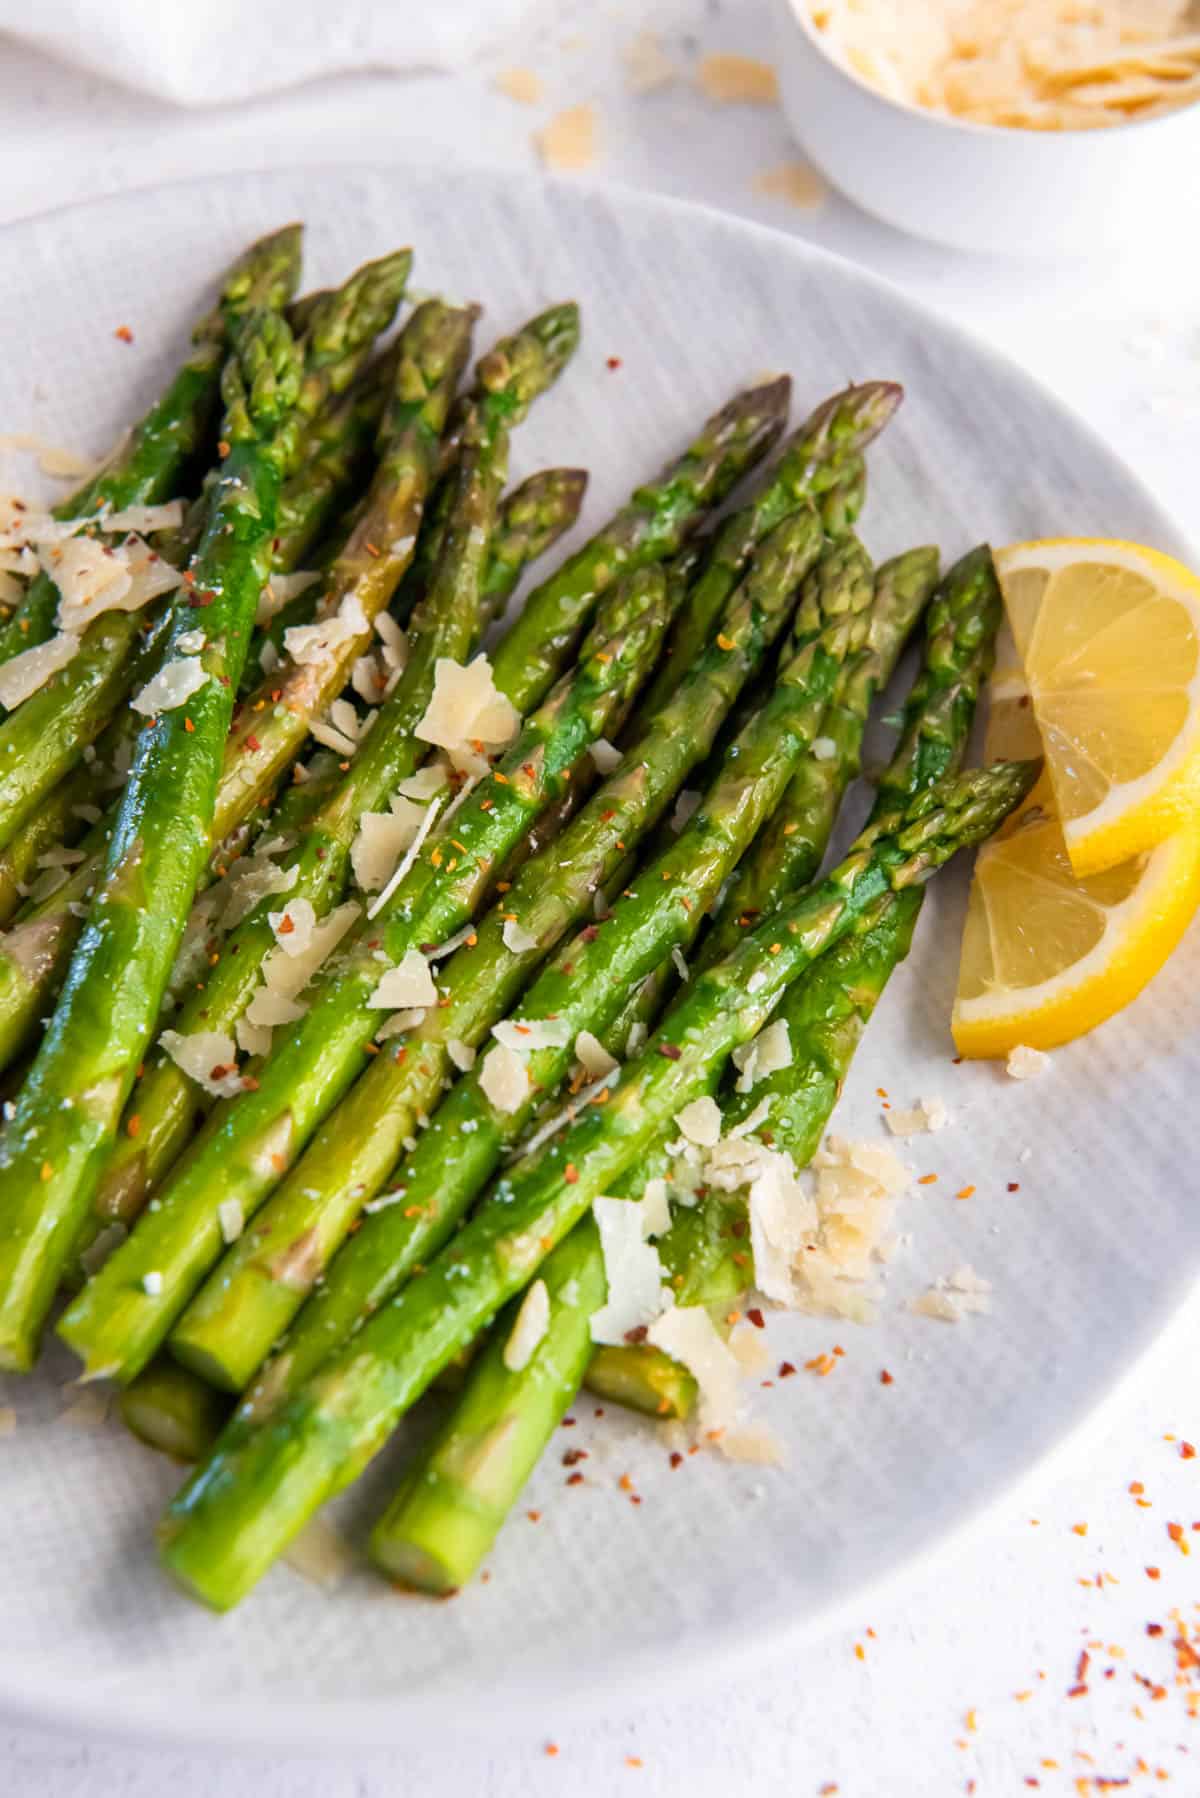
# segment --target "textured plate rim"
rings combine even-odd
[[[906,1555],[886,1572],[797,1617],[767,1616],[750,1639],[733,1632],[687,1637],[666,1667],[649,1647],[630,1657],[597,1657],[573,1664],[563,1690],[535,1694],[502,1684],[477,1693],[474,1713],[465,1719],[458,1699],[423,1691],[416,1706],[402,1697],[317,1702],[256,1698],[252,1704],[209,1697],[183,1715],[165,1687],[141,1694],[108,1690],[94,1697],[26,1674],[0,1660],[0,1720],[131,1745],[189,1747],[209,1753],[286,1750],[338,1754],[430,1740],[447,1723],[476,1738],[505,1738],[548,1719],[583,1718],[616,1701],[636,1704],[651,1685],[656,1703],[683,1693],[698,1675],[708,1681],[736,1666],[741,1675],[837,1628],[870,1597],[874,1604],[892,1605],[933,1567],[966,1552],[1001,1512],[1035,1481],[1052,1480],[1143,1378],[1146,1364],[1168,1347],[1200,1279],[1200,1267],[1159,1323],[1133,1350],[1120,1376],[1085,1403],[1064,1433],[965,1511],[944,1537]],[[860,263],[799,237],[708,205],[603,182],[556,178],[463,163],[449,171],[450,179],[569,196],[623,211],[693,220],[763,244],[813,270],[832,269],[969,350],[1014,387],[1054,410],[1114,468],[1158,522],[1174,553],[1197,560],[1190,536],[1161,506],[1147,484],[1090,421],[1003,350]],[[369,177],[397,182],[431,173],[423,163],[397,162],[302,163],[229,171],[125,189],[101,198],[51,208],[0,227],[0,257],[25,235],[62,216],[132,210],[147,195],[227,188],[246,180],[265,185],[310,179]]]

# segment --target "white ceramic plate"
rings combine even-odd
[[[363,1571],[329,1594],[281,1567],[235,1615],[218,1621],[177,1595],[156,1571],[151,1530],[177,1473],[109,1425],[88,1433],[63,1420],[70,1357],[52,1351],[34,1380],[0,1382],[0,1402],[17,1406],[18,1434],[0,1443],[0,1703],[13,1715],[149,1737],[355,1745],[553,1714],[619,1686],[645,1694],[708,1663],[814,1626],[953,1536],[1087,1415],[1186,1295],[1200,1255],[1188,1136],[1200,1074],[1195,932],[1142,1001],[1094,1036],[1056,1055],[1048,1077],[1020,1086],[989,1066],[954,1067],[948,1029],[965,874],[938,880],[910,962],[895,979],[855,1067],[837,1122],[847,1133],[881,1134],[878,1085],[903,1104],[936,1092],[951,1106],[954,1128],[909,1145],[913,1166],[940,1179],[904,1204],[912,1242],[888,1271],[881,1324],[869,1329],[785,1316],[771,1320],[771,1357],[802,1361],[839,1341],[848,1351],[832,1379],[800,1375],[756,1396],[758,1411],[788,1443],[787,1470],[736,1467],[700,1454],[674,1472],[650,1428],[578,1406],[492,1556],[491,1579],[445,1604],[401,1597]],[[899,377],[909,401],[874,455],[863,535],[876,556],[933,539],[952,557],[985,535],[997,542],[1061,531],[1129,536],[1181,553],[1174,531],[1112,452],[1020,372],[861,271],[787,238],[679,204],[494,176],[392,169],[238,176],[133,195],[11,227],[0,240],[5,355],[0,364],[0,421],[66,443],[100,449],[157,385],[210,278],[247,238],[295,216],[308,220],[307,278],[324,285],[364,257],[412,241],[418,287],[486,301],[481,340],[553,299],[575,294],[584,304],[585,344],[567,377],[518,433],[514,475],[554,459],[591,466],[589,528],[736,386],[765,370],[792,370],[798,412],[850,378]],[[994,1315],[953,1328],[905,1312],[903,1300],[966,1260],[995,1284]],[[394,1478],[394,1460],[350,1496],[345,1527],[360,1533]],[[584,1485],[565,1488],[565,1447],[587,1446]],[[616,1482],[628,1470],[644,1502],[635,1509]]]

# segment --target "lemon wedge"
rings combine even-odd
[[[1069,863],[1077,875],[1093,875],[1126,863],[1200,816],[1200,580],[1169,556],[1125,542],[1067,538],[1012,545],[994,557],[1006,608],[1039,730]]]
[[[1045,1050],[1075,1039],[1128,1004],[1169,958],[1200,902],[1200,827],[1185,828],[1160,845],[1103,872],[1078,877],[1073,870],[1056,810],[1056,787],[1047,769],[1021,809],[979,853],[969,899],[952,1027],[958,1053],[970,1058],[1003,1056],[1019,1045]],[[1011,664],[993,680],[986,749],[987,759],[1022,758],[1040,752],[1039,734],[1031,698],[1019,667]]]

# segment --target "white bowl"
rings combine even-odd
[[[937,115],[883,96],[838,63],[824,46],[803,0],[776,0],[780,88],[787,117],[802,147],[835,187],[865,210],[908,232],[961,248],[1016,254],[1084,253],[1128,245],[1132,238],[1183,228],[1200,161],[1200,105],[1142,122],[1082,131],[1042,132],[974,124]]]

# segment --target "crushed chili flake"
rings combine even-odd
[[[532,1523],[536,1523],[541,1520],[541,1511],[532,1509],[526,1512],[528,1520]]]
[[[126,345],[131,345],[134,341],[134,337],[131,328],[126,325],[119,325],[114,332],[114,337]]]
[[[679,1451],[672,1451],[669,1456],[669,1464],[672,1469],[675,1469],[682,1465],[684,1457]]]
[[[552,1741],[545,1744],[544,1753],[549,1757],[553,1757],[558,1755],[560,1751],[558,1745]]]
[[[630,1755],[625,1756],[625,1764],[632,1768],[641,1768],[644,1764],[641,1757]]]
[[[576,1486],[583,1483],[584,1477],[581,1472],[576,1471],[568,1475],[565,1484],[568,1486]]]
[[[760,1308],[756,1307],[749,1307],[746,1314],[749,1321],[754,1327],[761,1330],[765,1328],[765,1318]]]
[[[1158,1580],[1161,1576],[1160,1569],[1156,1566],[1147,1566],[1145,1570],[1147,1577],[1153,1580]]]
[[[658,1045],[660,1055],[673,1061],[677,1061],[681,1056],[681,1051],[677,1046],[665,1043]]]
[[[780,1363],[778,1370],[778,1376],[780,1379],[789,1377],[795,1374],[797,1370],[794,1364],[789,1361],[784,1361]]]
[[[879,1383],[886,1386],[894,1383],[894,1376],[885,1368],[880,1371],[879,1378]]]
[[[260,752],[262,745],[258,738],[252,734],[248,734],[244,743],[244,748],[251,752]]]
[[[611,355],[606,358],[606,366],[610,371],[614,371],[618,369],[622,366],[622,358],[614,355]]]
[[[1073,1532],[1082,1537],[1087,1535],[1088,1531],[1088,1526],[1086,1522],[1075,1523],[1071,1527]]]
[[[938,1177],[936,1173],[930,1173],[919,1177],[918,1184],[925,1185],[936,1183]]]
[[[1185,1537],[1183,1527],[1179,1522],[1168,1522],[1166,1528],[1168,1536],[1179,1548],[1181,1552],[1186,1555],[1190,1554],[1190,1546]]]
[[[1197,1452],[1194,1446],[1188,1441],[1185,1440],[1180,1443],[1179,1448],[1180,1457],[1184,1459],[1190,1459],[1195,1457]]]
[[[1010,1194],[1020,1190],[1019,1182],[1013,1181],[1007,1182],[1007,1190]]]
[[[961,1200],[968,1200],[974,1195],[976,1188],[973,1184],[969,1184],[960,1189],[955,1195],[956,1199]]]

